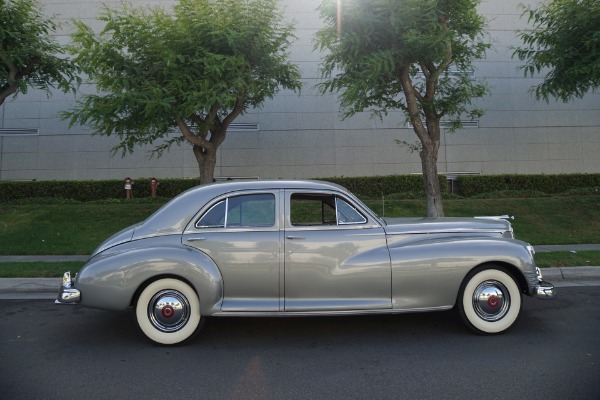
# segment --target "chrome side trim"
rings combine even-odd
[[[414,235],[425,235],[423,236],[434,234],[476,234],[480,233],[489,234],[489,233],[503,235],[505,231],[501,230],[493,229],[462,228],[450,229],[438,228],[440,229],[431,229],[427,231],[420,230],[416,230],[412,231],[410,230],[399,232],[386,232],[386,235],[391,236]]]
[[[75,304],[79,303],[81,296],[80,291],[72,287],[73,283],[70,272],[65,272],[63,276],[63,281],[58,294],[55,304]]]
[[[507,215],[491,216],[476,216],[473,218],[480,219],[494,219],[496,220],[500,219],[509,220],[514,220],[514,216],[512,216],[505,214]]]
[[[366,310],[346,310],[324,311],[247,311],[220,311],[213,314],[211,316],[220,317],[225,317],[229,316],[238,317],[285,317],[308,316],[332,316],[355,315],[386,314],[396,314],[431,311],[445,311],[453,308],[453,305],[423,308],[407,309],[388,309]]]

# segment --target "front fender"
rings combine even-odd
[[[124,310],[130,307],[139,288],[148,282],[164,276],[175,277],[186,281],[193,286],[200,299],[202,315],[210,315],[220,308],[223,290],[222,277],[216,265],[207,255],[195,249],[181,245],[181,238],[178,234],[171,237],[148,238],[116,246],[91,258],[78,274],[74,285],[81,293],[80,305],[111,310]]]
[[[393,308],[410,309],[454,306],[460,286],[466,276],[472,269],[484,264],[493,264],[506,266],[512,271],[519,284],[527,283],[526,293],[530,295],[537,281],[536,268],[532,253],[528,249],[528,244],[517,240],[489,237],[462,237],[450,238],[430,238],[406,243],[402,241],[389,245],[392,267],[392,286]]]

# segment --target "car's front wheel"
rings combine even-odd
[[[461,287],[457,301],[458,310],[462,318],[469,328],[480,334],[496,334],[504,332],[512,326],[520,314],[522,296],[518,286],[514,279],[507,270],[499,266],[488,266],[473,271],[466,277]]]
[[[179,280],[167,278],[158,280],[150,284],[141,292],[136,305],[136,320],[142,332],[151,340],[162,345],[171,345],[180,344],[192,338],[199,330],[203,321],[200,311],[200,302],[197,294],[189,285]]]

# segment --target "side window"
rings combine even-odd
[[[295,193],[291,195],[290,204],[290,216],[291,224],[297,226],[336,225],[335,195]]]
[[[272,227],[275,223],[275,198],[273,194],[259,194],[255,195],[245,195],[228,198],[227,219],[226,227]]]
[[[362,224],[367,222],[366,218],[351,205],[338,197],[336,200],[338,222],[340,225],[345,224]]]
[[[275,196],[272,194],[257,194],[255,195],[248,195],[234,196],[221,201],[212,206],[196,223],[196,228],[227,228],[250,227],[270,227],[275,225]]]
[[[293,193],[290,198],[290,220],[292,225],[297,226],[341,225],[358,224],[366,223],[367,219],[354,207],[342,199],[332,194],[321,194]]]
[[[196,224],[196,228],[222,228],[225,226],[226,204],[226,200],[222,200],[216,204],[211,207],[200,219]]]

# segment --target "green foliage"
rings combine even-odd
[[[14,204],[69,204],[77,202],[94,202],[98,203],[115,202],[139,202],[142,198],[144,203],[151,201],[161,202],[197,185],[199,180],[193,179],[160,179],[157,191],[159,197],[156,201],[149,198],[151,194],[150,185],[151,178],[134,179],[133,200],[125,200],[124,182],[119,180],[81,181],[42,181],[20,182],[0,182],[0,202],[10,202]],[[393,194],[395,198],[423,198],[423,179],[421,175],[393,175],[391,176],[363,177],[330,177],[321,179],[344,186],[354,193],[361,196],[374,196],[378,198],[382,195],[387,196]],[[445,188],[446,179],[443,175],[438,178]]]
[[[320,7],[321,16],[326,26],[316,33],[317,48],[328,52],[324,57],[321,69],[324,81],[320,86],[322,93],[339,92],[345,118],[368,109],[374,116],[382,117],[387,115],[389,111],[401,109],[410,117],[409,101],[416,100],[420,119],[444,117],[455,122],[453,129],[460,127],[459,120],[466,115],[476,118],[482,110],[469,108],[472,98],[483,96],[487,90],[484,84],[475,82],[469,77],[473,60],[483,57],[489,45],[482,41],[483,18],[477,14],[476,7],[479,2],[472,0],[447,1],[443,0],[375,0],[367,2],[359,0],[348,0],[340,3],[335,0],[325,0]],[[410,81],[402,81],[402,69],[410,70]],[[408,92],[414,93],[417,99],[405,98]]]
[[[197,185],[198,179],[161,179],[157,190],[158,198],[151,198],[150,178],[135,178],[133,188],[133,199],[125,200],[124,182],[120,180],[80,181],[42,181],[20,182],[0,182],[0,203],[10,202],[14,204],[73,204],[79,202],[93,202],[103,204],[138,203],[143,204],[161,203]],[[457,179],[460,196],[480,198],[532,198],[558,194],[568,196],[592,196],[600,194],[600,174],[561,174],[557,175],[505,175],[461,176]],[[419,175],[400,175],[357,177],[324,177],[319,179],[341,185],[360,197],[378,199],[382,196],[389,200],[410,199],[423,199],[425,195],[423,188],[423,176]],[[446,177],[441,174],[438,179],[445,198],[449,199],[458,197],[447,192]]]
[[[478,0],[344,0],[324,0],[319,8],[325,27],[316,33],[316,48],[324,52],[321,68],[322,82],[318,85],[322,93],[338,93],[343,119],[367,110],[374,117],[382,119],[391,111],[402,110],[405,116],[405,121],[397,121],[398,126],[410,121],[419,140],[416,146],[408,145],[412,150],[418,150],[421,157],[425,191],[427,195],[427,214],[432,217],[443,216],[442,191],[437,179],[437,161],[441,138],[440,121],[449,121],[447,131],[453,131],[461,127],[461,120],[478,118],[484,111],[472,106],[472,99],[484,96],[487,92],[487,84],[471,79],[473,61],[484,56],[486,49],[490,47],[483,39],[484,20],[477,12]]]
[[[105,180],[103,181],[45,181],[23,182],[0,182],[0,202],[14,201],[18,200],[22,203],[29,203],[33,201],[39,203],[42,198],[61,199],[50,202],[55,205],[57,201],[67,205],[71,200],[89,202],[110,199],[125,199],[124,181]],[[198,181],[194,179],[164,179],[159,181],[157,192],[161,198],[171,198],[188,189],[197,185]],[[151,194],[150,184],[151,178],[146,179],[136,179],[132,189],[135,202],[137,198],[148,198]]]
[[[600,2],[596,0],[552,0],[540,6],[524,7],[524,14],[533,27],[518,33],[524,44],[512,53],[526,63],[521,67],[526,77],[541,73],[546,73],[543,83],[531,88],[536,97],[548,101],[551,96],[566,102],[574,98],[582,98],[588,91],[600,88]]]
[[[26,94],[29,88],[44,90],[50,95],[53,87],[66,92],[75,90],[75,84],[80,82],[77,74],[78,70],[71,61],[61,56],[65,51],[52,36],[60,26],[42,13],[39,3],[35,0],[0,0],[0,106],[9,95]]]
[[[523,191],[532,190],[549,194],[557,194],[561,193],[572,194],[576,193],[578,189],[586,188],[582,194],[598,194],[594,191],[600,186],[600,174],[559,174],[557,175],[497,175],[475,176],[464,176],[458,177],[458,181],[459,193],[464,196],[470,197],[487,193],[493,193],[503,191]]]
[[[78,101],[75,109],[62,115],[72,124],[89,124],[94,134],[109,136],[115,134],[121,141],[113,150],[124,155],[138,145],[155,144],[155,154],[160,155],[173,144],[186,140],[197,148],[195,152],[197,159],[208,153],[215,157],[217,147],[224,141],[227,128],[236,117],[250,108],[260,106],[266,99],[274,96],[280,87],[298,91],[300,87],[298,67],[287,61],[289,47],[293,38],[291,25],[283,22],[275,0],[219,0],[181,0],[171,12],[160,8],[134,8],[126,4],[118,9],[106,7],[99,17],[105,27],[98,35],[87,25],[77,20],[71,52],[76,55],[75,60],[98,88],[98,93],[86,95]]]
[[[346,188],[356,195],[378,198],[394,194],[397,199],[402,198],[407,198],[424,197],[423,190],[423,179],[422,175],[391,175],[389,176],[353,177],[334,177],[322,178],[323,180],[338,184]],[[441,188],[446,189],[446,178],[440,175],[439,179]],[[416,197],[415,193],[422,193]]]

